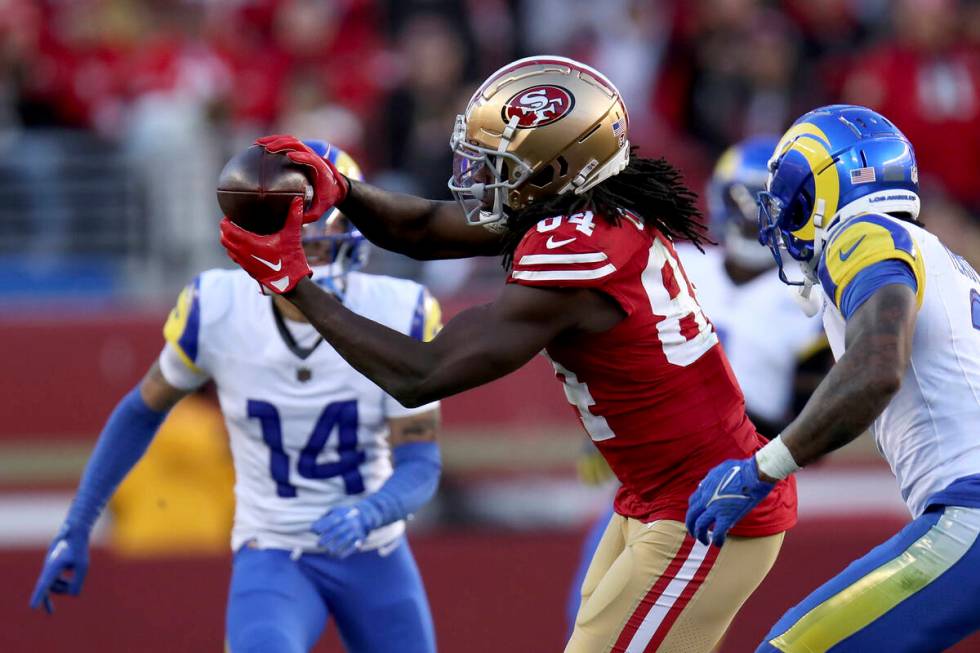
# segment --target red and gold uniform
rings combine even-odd
[[[587,287],[603,292],[619,305],[626,317],[608,332],[561,337],[549,345],[546,352],[580,420],[622,484],[615,501],[616,516],[611,523],[583,585],[583,600],[568,651],[707,651],[714,645],[744,600],[768,572],[785,531],[796,522],[796,494],[793,482],[782,482],[732,533],[736,537],[719,552],[694,542],[682,526],[689,497],[704,474],[725,459],[749,457],[765,443],[746,416],[743,397],[710,321],[703,313],[670,240],[632,214],[624,213],[616,224],[587,212],[544,219],[527,232],[516,250],[508,282],[543,287]],[[700,628],[674,635],[697,602],[717,613],[717,618],[690,617]],[[717,601],[705,598],[717,587]],[[726,602],[730,609],[719,608],[718,601]],[[627,550],[631,561],[620,560]]]

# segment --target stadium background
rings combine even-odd
[[[666,156],[684,170],[691,186],[702,189],[714,159],[729,143],[751,134],[779,132],[799,113],[820,103],[844,101],[866,104],[888,113],[913,141],[920,159],[925,223],[976,265],[980,262],[980,3],[948,0],[704,0],[649,2],[638,0],[282,0],[0,0],[0,441],[0,651],[219,651],[230,558],[225,540],[230,516],[227,456],[209,397],[184,407],[151,453],[153,461],[127,485],[99,530],[93,562],[81,600],[58,600],[56,618],[29,612],[26,606],[44,548],[57,528],[94,438],[116,399],[135,382],[159,349],[161,323],[180,286],[203,268],[229,265],[218,244],[213,183],[224,159],[260,134],[283,132],[328,139],[351,151],[375,183],[444,198],[451,157],[447,143],[453,119],[479,81],[507,60],[535,52],[577,57],[603,70],[622,90],[630,107],[632,140],[646,153]],[[574,463],[584,440],[544,362],[536,361],[511,377],[445,402],[445,475],[438,499],[412,524],[413,540],[433,605],[441,651],[558,651],[564,632],[564,603],[584,530],[608,500],[609,488],[585,488],[575,480]],[[859,441],[816,469],[801,473],[801,524],[791,532],[777,566],[737,620],[722,651],[747,652],[779,614],[848,561],[891,533],[908,517],[890,475],[868,441]],[[449,314],[492,295],[503,275],[495,260],[420,264],[375,250],[372,270],[422,279],[443,300]],[[334,633],[317,651],[339,651]],[[980,651],[977,640],[956,651]]]

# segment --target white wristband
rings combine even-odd
[[[783,480],[791,474],[800,469],[789,450],[782,440],[781,435],[772,440],[756,453],[756,460],[759,471],[766,476],[779,480]]]

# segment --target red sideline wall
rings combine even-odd
[[[122,313],[67,317],[42,315],[0,320],[0,439],[21,439],[32,436],[81,437],[91,438],[97,433],[117,400],[136,383],[157,355],[163,342],[161,332],[166,310],[152,313]],[[539,357],[517,372],[501,380],[463,394],[445,403],[444,412],[447,428],[529,425],[553,422],[572,424],[573,415],[546,361]]]
[[[8,652],[145,653],[221,651],[229,558],[126,560],[96,551],[81,599],[56,599],[56,616],[28,612],[26,605],[39,563],[40,552],[0,552],[0,578],[4,578],[4,591],[0,593],[0,611],[5,617],[1,649]],[[412,540],[432,603],[440,650],[444,653],[543,653],[561,650],[565,629],[563,608],[580,541],[580,533],[520,534],[491,532],[434,533]],[[773,571],[740,613],[720,653],[750,653],[781,613],[830,576],[896,530],[899,522],[866,520],[808,521],[791,531]],[[340,653],[336,635],[332,629],[316,653]],[[980,636],[953,649],[956,653],[980,652]]]

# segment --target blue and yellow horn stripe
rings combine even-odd
[[[828,219],[836,214],[840,197],[840,183],[830,142],[823,130],[813,123],[803,122],[792,126],[780,140],[776,150],[781,166],[795,166],[801,168],[800,173],[809,177],[806,182],[811,196],[815,199],[808,208],[809,212],[804,222],[797,228],[790,231],[793,236],[803,241],[813,241],[815,237],[815,219],[818,213]]]

